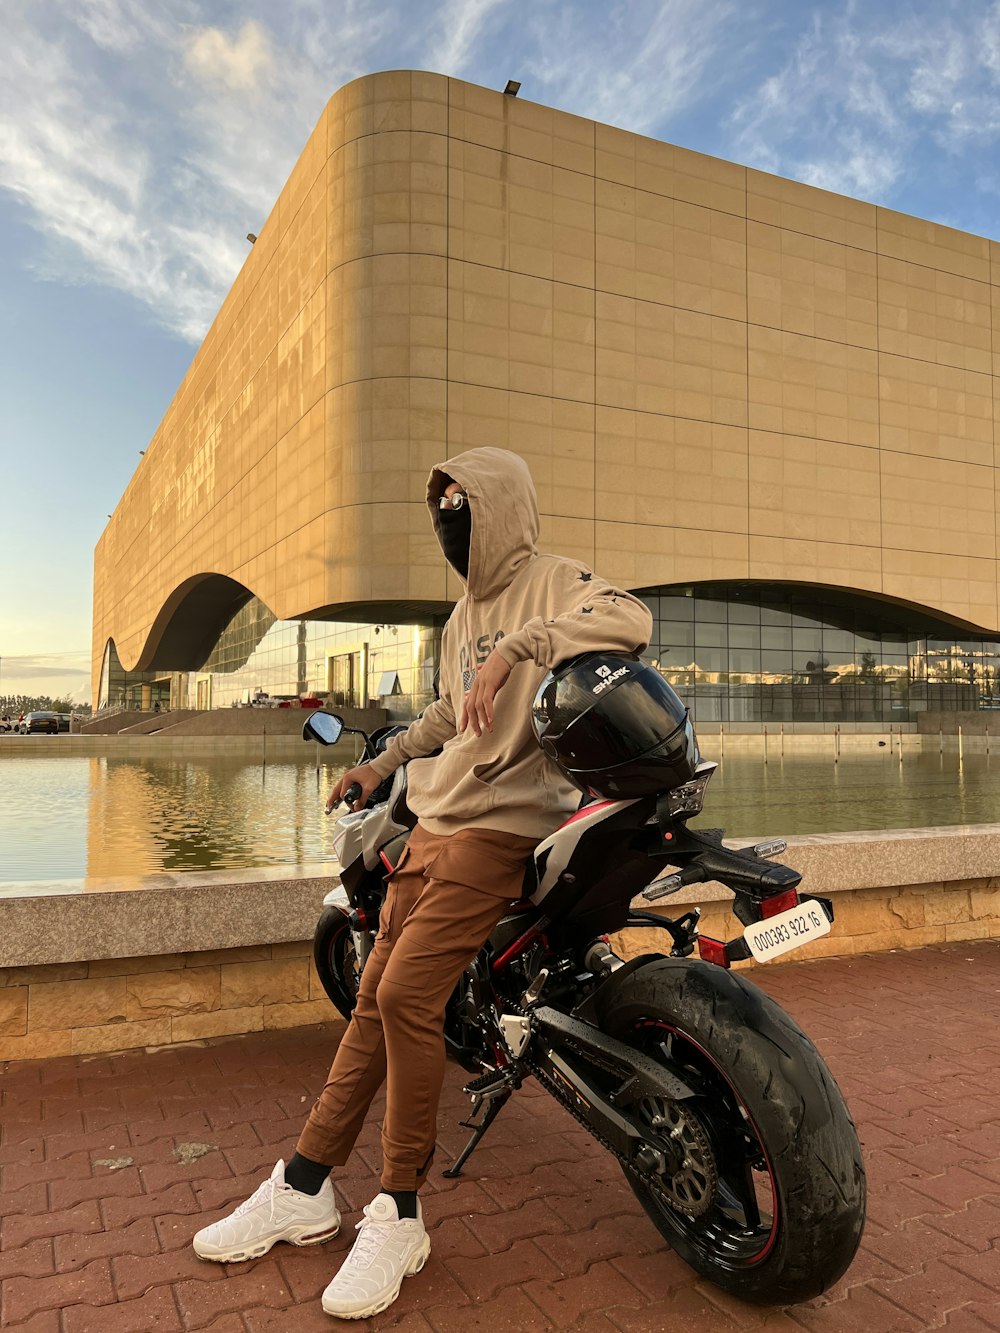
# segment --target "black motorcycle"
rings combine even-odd
[[[445,1176],[456,1176],[514,1091],[531,1075],[617,1159],[633,1191],[665,1241],[698,1273],[741,1299],[775,1305],[807,1301],[825,1291],[847,1270],[858,1248],[865,1219],[865,1173],[856,1130],[840,1091],[813,1043],[785,1011],[730,964],[752,956],[765,962],[829,931],[834,912],[828,900],[798,893],[799,873],[769,858],[786,850],[780,841],[734,850],[724,846],[722,830],[691,829],[715,765],[702,761],[690,783],[652,797],[588,801],[537,847],[526,871],[522,893],[458,983],[446,1009],[445,1038],[449,1053],[476,1076],[465,1087],[472,1100],[471,1139]],[[373,793],[364,810],[339,817],[334,834],[343,887],[327,896],[314,938],[315,965],[328,995],[345,1019],[352,1013],[361,972],[374,940],[387,884],[416,820],[407,806],[405,765]],[[674,919],[632,906],[637,895],[653,903],[687,886],[711,881],[731,889],[743,934],[728,942],[699,935],[697,907]],[[607,936],[626,927],[664,933],[670,948],[624,961],[612,951]],[[303,734],[328,746],[349,730],[336,715],[320,712],[307,719]],[[373,758],[397,727],[364,738],[366,759]],[[353,805],[361,791],[354,786],[344,798]]]

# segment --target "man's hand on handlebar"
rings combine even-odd
[[[366,763],[347,771],[331,791],[328,797],[325,808],[328,815],[344,799],[349,789],[353,786],[361,787],[361,795],[351,806],[353,813],[363,809],[372,792],[379,786],[383,779]]]

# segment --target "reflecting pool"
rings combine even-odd
[[[19,753],[0,756],[0,894],[26,882],[65,880],[93,881],[171,872],[305,865],[332,860],[331,825],[323,813],[323,800],[344,764],[316,764],[315,754],[266,763],[244,757],[176,758],[65,757]],[[1000,822],[1000,755],[906,752],[902,762],[887,750],[843,755],[836,765],[830,753],[769,754],[767,765],[757,750],[726,754],[710,787],[702,824],[723,826],[734,837]]]
[[[258,758],[122,758],[110,756],[18,756],[0,757],[0,882],[136,877],[163,872],[238,869],[302,864],[332,860],[331,826],[322,809],[327,793],[346,765],[322,763],[318,770],[314,756],[262,764]]]
[[[823,754],[798,753],[776,756],[772,747],[765,765],[760,750],[725,755],[709,786],[701,825],[724,826],[729,836],[776,836],[1000,822],[1000,754],[966,753],[961,760],[956,752],[940,754],[907,749],[902,758],[886,749],[865,753],[844,752],[835,764],[828,746]],[[707,758],[719,759],[707,744]]]

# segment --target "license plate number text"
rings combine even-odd
[[[805,901],[799,905],[758,923],[746,927],[744,937],[753,957],[760,962],[766,962],[778,957],[830,932],[831,922],[820,904],[813,901]]]

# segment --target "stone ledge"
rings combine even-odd
[[[140,887],[116,887],[101,891],[84,891],[78,886],[53,895],[3,898],[4,931],[0,937],[0,970],[46,964],[82,964],[98,961],[296,942],[311,936],[325,895],[340,882],[328,869],[292,872],[286,867],[278,873],[250,872],[255,878],[233,881],[231,872],[194,876],[151,877]]]
[[[334,863],[316,866],[271,868],[249,872],[254,878],[234,880],[232,871],[148,876],[144,879],[104,881],[89,888],[81,881],[25,887],[32,896],[3,897],[5,931],[0,939],[0,969],[53,963],[74,964],[296,942],[311,936],[325,894],[339,883]],[[984,891],[1000,876],[1000,824],[790,837],[784,860],[803,874],[803,890],[826,895],[859,890],[906,889],[915,886],[968,886],[975,880]],[[665,901],[664,905],[725,903],[731,897],[728,890],[712,884],[685,889]]]
[[[787,838],[788,849],[778,860],[795,868],[803,877],[802,891],[826,895],[843,891],[879,888],[902,888],[917,885],[945,885],[954,881],[1000,878],[1000,824],[991,824],[798,836]],[[731,892],[716,883],[683,889],[666,901],[673,903],[698,903],[729,900]],[[727,847],[748,846],[746,840],[726,840]]]
[[[831,933],[782,957],[767,967],[817,958],[910,949],[965,940],[1000,940],[1000,883],[992,880],[967,880],[944,884],[900,886],[890,889],[848,890],[832,898],[836,918]],[[697,905],[701,908],[700,929],[704,936],[728,942],[742,935],[744,927],[731,911],[732,898],[703,898]],[[616,950],[625,958],[667,947],[666,936],[628,928],[614,937]],[[674,898],[652,907],[657,915],[678,916],[682,911],[672,905]],[[756,969],[759,965],[750,960],[734,966]]]
[[[3,904],[8,931],[0,944],[0,1061],[152,1047],[335,1019],[311,959],[311,937],[324,895],[338,878],[328,871],[282,879],[283,871],[260,872],[257,882],[234,883],[229,873],[155,877],[138,887],[9,900]],[[834,896],[836,919],[833,932],[780,962],[912,948],[953,941],[995,939],[1000,948],[1000,875],[993,875],[1000,847],[1000,827],[800,838],[790,841],[787,860],[805,873],[807,888]],[[674,916],[693,902],[702,907],[702,932],[717,939],[733,939],[743,928],[731,913],[732,896],[719,886],[706,885],[677,894],[653,910]],[[615,937],[615,947],[625,957],[669,947],[662,933],[631,929]]]

